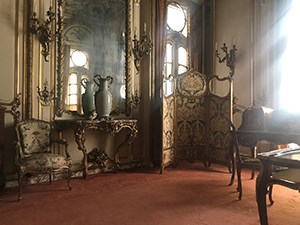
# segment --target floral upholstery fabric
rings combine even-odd
[[[72,189],[70,184],[71,174],[71,168],[72,162],[68,150],[68,144],[63,138],[52,139],[52,127],[50,122],[36,119],[28,119],[17,123],[15,128],[17,136],[15,161],[18,172],[19,195],[18,200],[22,200],[22,180],[25,175],[29,175],[29,177],[38,177],[39,182],[42,176],[48,174],[47,179],[51,182],[57,173],[67,173],[68,190]],[[51,147],[54,142],[56,146]],[[58,152],[62,154],[53,153]]]
[[[23,123],[25,124],[20,125],[19,130],[21,146],[22,146],[22,150],[21,154],[25,156],[34,153],[50,152],[50,124],[42,122],[38,122],[34,121],[36,122]]]
[[[39,154],[34,154],[28,157],[21,159],[20,158],[19,165],[22,172],[41,171],[47,172],[48,171],[70,166],[71,162],[71,161],[68,157],[67,159],[63,156],[57,154],[49,153],[37,153]]]
[[[43,172],[47,173],[52,171],[61,169],[65,169],[71,166],[71,159],[63,155],[51,153],[51,145],[53,140],[51,138],[51,126],[49,122],[44,121],[40,120],[33,119],[21,122],[17,125],[17,129],[19,148],[18,147],[19,156],[17,159],[17,164],[19,168],[22,173],[33,172]]]

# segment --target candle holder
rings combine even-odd
[[[50,105],[51,101],[52,100],[54,96],[54,92],[53,90],[49,91],[48,88],[48,82],[46,79],[43,85],[43,87],[41,90],[40,87],[37,87],[38,91],[37,90],[38,96],[38,97],[43,105]]]
[[[46,62],[48,62],[49,61],[48,56],[49,56],[50,42],[54,40],[54,36],[52,34],[51,26],[52,20],[53,22],[55,18],[55,14],[52,10],[51,5],[46,13],[47,19],[41,24],[38,18],[37,17],[37,13],[33,11],[33,15],[30,19],[30,32],[36,35],[37,35],[39,41],[42,47],[42,49],[41,53],[43,56]]]
[[[141,98],[138,94],[138,90],[135,90],[134,94],[131,95],[131,98],[129,102],[132,106],[133,105],[134,108],[137,108],[140,103],[141,99]]]
[[[151,39],[150,34],[146,34],[146,31],[144,30],[143,34],[140,41],[137,39],[136,30],[135,32],[133,42],[133,46],[132,50],[134,55],[134,62],[135,66],[138,71],[140,70],[140,62],[144,54],[149,54],[153,46],[153,43]]]
[[[219,63],[226,63],[226,66],[229,67],[230,71],[230,73],[229,73],[231,77],[234,75],[235,63],[235,53],[237,50],[235,44],[233,45],[232,49],[228,50],[228,46],[227,48],[225,41],[221,49],[224,54],[223,58],[220,53],[219,53],[216,45],[216,49],[215,54],[219,61]]]

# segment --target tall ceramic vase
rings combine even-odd
[[[110,113],[112,109],[112,96],[109,90],[109,88],[113,81],[113,78],[110,76],[105,77],[107,78],[103,78],[99,75],[95,75],[94,80],[95,84],[98,86],[98,90],[95,94],[95,102],[97,117],[99,119],[107,117],[109,117]]]
[[[82,86],[85,88],[85,93],[82,94],[82,102],[83,112],[86,117],[90,117],[95,110],[94,92],[94,82],[89,80],[85,78],[84,77],[81,81]]]

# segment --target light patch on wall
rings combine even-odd
[[[300,112],[300,106],[298,103],[300,94],[299,89],[300,78],[299,71],[299,62],[298,55],[300,51],[300,31],[297,27],[300,20],[300,0],[294,0],[292,6],[291,10],[286,14],[287,17],[283,26],[283,34],[286,38],[286,47],[282,57],[282,69],[280,91],[280,107],[288,110],[289,111]]]

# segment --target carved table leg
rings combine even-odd
[[[257,177],[256,184],[256,198],[258,209],[259,214],[260,222],[261,225],[268,225],[267,211],[266,200],[266,196],[268,192],[267,190],[268,186],[270,172],[269,169],[269,164],[265,162],[266,163],[263,163],[259,176]]]
[[[256,158],[257,153],[256,152],[256,147],[251,147],[251,156],[252,158]],[[252,169],[251,174],[251,180],[254,179],[255,175],[255,169]]]
[[[78,146],[78,149],[82,151],[83,155],[83,177],[86,178],[87,174],[88,167],[87,164],[87,152],[86,148],[84,144],[86,139],[85,138],[83,135],[84,133],[84,128],[82,127],[78,127],[74,132],[75,136],[75,140]]]
[[[114,167],[116,173],[118,171],[120,162],[119,163],[118,155],[119,151],[123,148],[128,145],[131,145],[135,138],[136,138],[138,130],[137,129],[136,125],[132,125],[134,126],[124,126],[122,129],[128,128],[130,130],[130,134],[129,134],[127,139],[118,146],[114,155]]]

